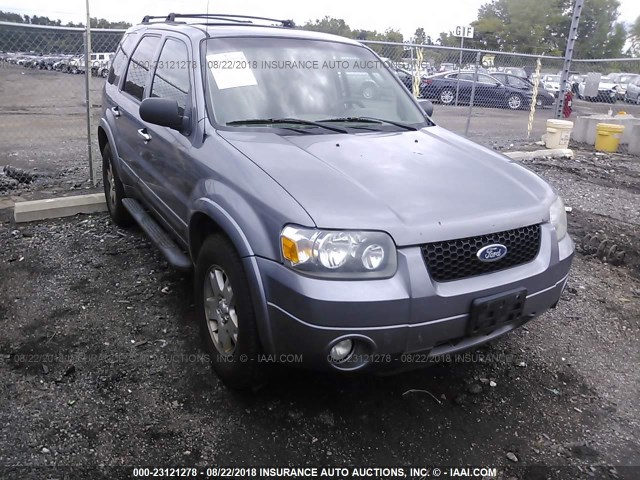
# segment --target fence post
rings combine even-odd
[[[555,117],[559,120],[562,116],[564,105],[564,97],[567,84],[568,74],[570,70],[574,47],[577,35],[577,30],[583,6],[584,0],[576,0],[574,7],[571,25],[566,48],[563,69],[561,73],[560,86],[558,97],[555,104]]]
[[[478,72],[481,54],[482,53],[478,51],[476,54],[476,60],[474,70],[474,78],[472,86],[470,101],[469,108],[465,130],[465,136],[468,136],[468,133],[470,125],[470,121],[472,114],[475,96],[476,84],[478,80]]]
[[[84,36],[84,43],[85,85],[86,120],[87,130],[87,151],[89,166],[89,180],[94,187],[97,183],[95,177],[95,172],[92,151],[92,139],[91,116],[90,85],[90,81],[92,66],[90,59],[91,49],[91,34],[90,23],[89,0],[86,0],[86,30]]]
[[[456,87],[456,91],[455,106],[458,106],[459,97],[460,75],[462,65],[463,55],[464,41],[464,37],[461,37],[460,50],[458,69],[457,82]]]

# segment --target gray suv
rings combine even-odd
[[[575,245],[568,235],[564,203],[542,179],[512,160],[433,124],[429,102],[419,103],[371,49],[347,38],[295,29],[291,22],[241,16],[172,14],[164,18],[148,17],[126,32],[114,58],[104,87],[102,117],[98,128],[108,209],[115,223],[122,226],[137,222],[175,268],[194,272],[194,294],[199,326],[214,369],[220,379],[233,388],[249,388],[263,382],[272,362],[288,362],[300,366],[344,372],[365,371],[390,372],[425,366],[436,357],[479,346],[520,326],[557,304],[567,281]],[[365,95],[351,80],[357,74],[376,78],[376,95]]]

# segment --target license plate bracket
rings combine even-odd
[[[508,323],[518,319],[522,316],[524,309],[527,293],[526,288],[520,288],[514,290],[476,299],[472,301],[470,318],[468,324],[468,335],[475,335],[488,332]]]

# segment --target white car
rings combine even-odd
[[[636,74],[628,73],[613,73],[608,76],[616,83],[618,87],[618,99],[624,99],[627,91],[627,86],[633,81],[640,77],[640,75]]]
[[[594,101],[600,101],[612,103],[615,103],[618,97],[618,89],[619,85],[609,76],[601,76],[599,83],[597,96],[593,97],[594,96],[586,97],[585,95],[586,83],[586,79],[578,85],[578,94],[579,98]]]
[[[559,75],[545,75],[542,79],[544,89],[548,91],[557,97],[560,90],[560,81],[561,79]]]

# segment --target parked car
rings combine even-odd
[[[585,99],[591,101],[614,103],[618,96],[618,86],[610,76],[601,76],[599,83],[597,96],[593,97],[586,97],[585,94],[586,83],[587,79],[583,80],[578,86],[578,94],[580,99]]]
[[[608,75],[617,86],[617,92],[619,101],[625,98],[627,88],[630,82],[640,77],[640,75],[636,74],[628,73],[613,73]]]
[[[452,63],[444,62],[440,64],[439,73],[453,71],[457,69],[456,63]]]
[[[560,75],[543,75],[542,80],[545,90],[549,91],[556,97],[560,91],[560,83],[561,79]]]
[[[515,88],[502,83],[492,76],[484,74],[478,74],[474,100],[474,105],[508,108],[515,110],[529,107],[532,96],[531,91]],[[434,99],[445,105],[455,104],[457,94],[459,102],[468,103],[470,100],[475,73],[468,71],[450,72],[429,77],[425,79],[424,98]]]
[[[504,69],[500,73],[504,73],[517,76],[525,79],[529,78],[529,76],[524,68],[516,67],[504,67]]]
[[[624,101],[627,102],[635,103],[640,106],[640,75],[630,82],[627,86],[625,93]]]
[[[522,91],[527,92],[527,96],[533,96],[533,85],[530,81],[515,75],[500,73],[493,73],[491,76],[503,84]],[[537,107],[543,107],[552,105],[556,98],[544,88],[539,85],[536,103]]]
[[[412,75],[410,71],[400,68],[391,68],[393,72],[397,75],[400,80],[406,87],[410,92],[413,92],[413,83],[416,76]],[[419,93],[420,97],[425,98],[426,90],[427,87],[426,80],[421,77],[418,77]]]
[[[288,21],[278,21],[283,27],[251,25],[216,18],[205,30],[189,23],[208,23],[207,14],[194,18],[172,14],[164,22],[145,17],[143,23],[126,30],[104,86],[98,141],[103,159],[103,179],[108,208],[113,221],[122,227],[136,221],[174,267],[193,272],[195,313],[214,372],[233,388],[250,388],[265,382],[269,361],[291,362],[298,366],[343,373],[363,371],[397,371],[424,365],[421,360],[474,348],[515,329],[556,305],[566,284],[574,250],[562,201],[547,183],[517,162],[433,124],[430,101],[418,102],[388,68],[375,70],[385,94],[370,99],[354,94],[341,61],[328,68],[259,68],[260,62],[357,59],[367,65],[379,59],[372,50],[354,40],[312,31],[292,30]],[[194,69],[179,67],[204,58]]]

